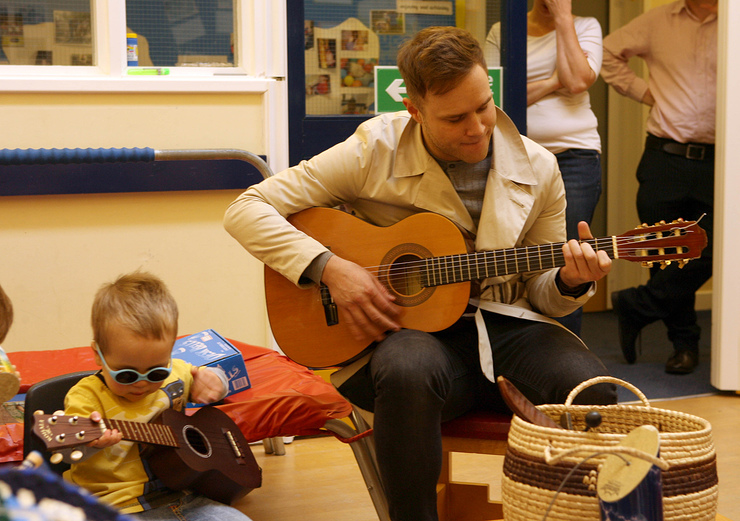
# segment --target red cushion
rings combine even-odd
[[[224,404],[218,406],[236,422],[249,442],[277,436],[317,434],[328,419],[348,417],[352,407],[336,390],[333,386],[311,371],[272,350],[229,339],[232,344],[242,352],[252,387],[246,391],[227,397]],[[9,358],[21,375],[21,393],[25,393],[32,384],[55,376],[77,371],[97,369],[91,348],[87,346],[69,349],[8,353]],[[18,450],[17,441],[0,433],[5,442],[0,442],[0,461],[12,461],[4,458],[22,454]]]
[[[65,349],[37,351],[13,352],[7,353],[10,361],[15,365],[21,376],[21,383],[19,393],[25,393],[34,383],[65,374],[74,372],[99,369],[99,365],[95,364],[93,350],[89,346]]]
[[[252,388],[227,397],[224,405],[219,405],[241,428],[249,442],[276,436],[317,434],[327,420],[348,417],[353,407],[336,390],[333,386],[311,371],[272,350],[253,346],[229,339],[243,353]]]

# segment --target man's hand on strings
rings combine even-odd
[[[608,274],[611,269],[612,261],[604,250],[595,251],[589,243],[572,239],[563,245],[562,251],[564,256],[565,266],[560,269],[560,278],[562,283],[569,288],[576,289],[586,283],[599,280]],[[587,222],[581,221],[578,225],[579,236],[582,241],[593,238]]]
[[[326,284],[334,301],[339,309],[340,320],[344,320],[355,338],[359,340],[367,339],[379,341],[385,338],[387,331],[399,331],[401,327],[397,321],[401,313],[401,308],[394,303],[395,298],[370,272],[356,264],[334,255],[327,262],[322,275],[322,282]]]

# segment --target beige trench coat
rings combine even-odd
[[[479,229],[474,223],[446,175],[424,146],[420,127],[405,111],[376,117],[362,124],[350,138],[326,151],[249,188],[230,205],[225,215],[225,227],[251,254],[296,284],[311,261],[326,250],[323,245],[289,225],[284,217],[310,207],[333,207],[343,204],[364,220],[380,226],[391,225],[414,213],[433,212],[443,215],[475,235],[476,250],[491,250],[565,241],[565,201],[564,188],[555,156],[520,134],[509,118],[498,108],[497,122],[493,135],[493,161],[486,187]],[[595,284],[588,293],[576,299],[561,295],[555,284],[556,268],[544,272],[490,278],[481,282],[480,306],[495,312],[536,320],[549,321],[545,316],[563,316],[580,307],[595,291]],[[492,362],[482,360],[483,369],[492,379]],[[481,355],[490,358],[490,350],[481,345]]]

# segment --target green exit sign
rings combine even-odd
[[[374,71],[375,99],[375,113],[377,114],[405,110],[402,100],[406,95],[406,89],[403,80],[397,67],[393,66],[375,66]],[[502,100],[502,79],[503,71],[501,67],[488,69],[489,77],[489,83],[493,96],[494,103],[501,108]]]

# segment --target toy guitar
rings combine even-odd
[[[405,311],[399,320],[402,327],[430,332],[442,330],[454,324],[466,309],[470,297],[472,280],[545,270],[565,265],[561,243],[529,246],[490,251],[469,252],[466,238],[457,226],[445,217],[432,213],[415,214],[389,227],[377,227],[339,210],[324,208],[311,208],[290,216],[288,220],[297,228],[320,242],[337,255],[365,267],[377,277]],[[326,285],[302,290],[273,270],[265,267],[265,288],[268,314],[275,340],[286,355],[298,363],[310,367],[329,367],[348,361],[363,351],[373,339],[357,340],[343,322]],[[676,260],[681,268],[688,260],[699,257],[707,242],[706,234],[695,221],[680,221],[640,227],[621,235],[587,240],[595,250],[604,250],[611,258],[643,263],[648,266],[657,261],[667,265]]]
[[[191,416],[167,408],[157,419],[150,423],[107,419],[97,423],[83,417],[39,414],[34,415],[33,431],[44,443],[47,450],[52,451],[86,444],[102,436],[106,429],[117,429],[125,440],[152,445],[151,454],[145,454],[153,472],[169,488],[175,490],[190,488],[212,499],[228,504],[261,486],[261,470],[252,454],[247,441],[235,423],[222,411],[213,407],[203,407]]]

